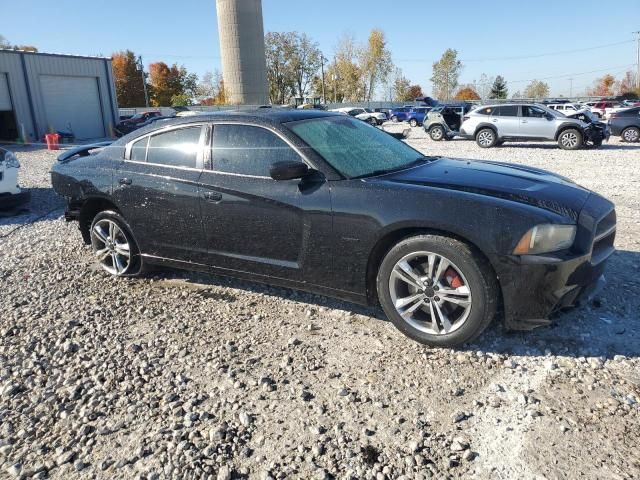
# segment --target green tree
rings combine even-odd
[[[265,36],[265,40],[267,71],[270,99],[273,104],[284,104],[288,103],[294,91],[296,82],[293,68],[291,64],[294,48],[294,42],[293,33],[289,32],[268,32]]]
[[[321,66],[322,53],[317,42],[315,42],[304,33],[300,34],[294,31],[291,35],[292,46],[291,50],[291,58],[287,59],[290,63],[290,68],[295,81],[297,97],[305,97],[309,87]]]
[[[378,83],[384,83],[391,72],[393,67],[393,63],[391,58],[391,54],[388,48],[384,32],[379,29],[375,29],[370,32],[367,44],[361,51],[361,70],[367,81],[366,90],[366,99],[370,101],[375,91],[375,88]]]
[[[431,79],[435,96],[440,99],[447,100],[451,99],[458,85],[458,81],[460,73],[463,67],[462,62],[457,58],[458,52],[454,49],[447,49],[438,62],[433,63],[433,71]]]
[[[501,75],[498,75],[495,79],[492,86],[489,94],[489,98],[494,99],[506,99],[508,96],[508,92],[507,83]]]
[[[549,96],[550,90],[548,84],[542,81],[536,80],[532,80],[526,88],[525,87],[524,96],[526,98],[544,98]]]
[[[137,70],[136,59],[135,54],[129,50],[112,53],[112,68],[116,90],[117,102],[120,107],[139,107],[145,105],[145,100],[142,73]]]

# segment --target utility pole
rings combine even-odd
[[[145,105],[148,109],[149,105],[149,102],[147,89],[146,82],[146,75],[144,71],[144,67],[141,56],[138,56],[137,60],[136,65],[137,70],[141,72],[143,86],[145,101]]]
[[[569,98],[573,97],[572,96],[572,92],[573,78],[569,78],[570,86]]]
[[[334,103],[337,103],[337,87],[338,73],[337,64],[337,60],[334,56],[334,72],[333,76],[334,84]]]
[[[322,85],[322,98],[323,104],[326,104],[325,85],[324,63],[325,59],[324,55],[321,54],[321,65]]]

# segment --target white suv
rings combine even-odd
[[[371,109],[358,107],[346,107],[330,110],[330,111],[334,112],[338,112],[349,115],[363,121],[375,126],[380,125],[386,121],[387,117],[385,113],[381,112],[375,112]]]
[[[561,103],[557,104],[547,104],[546,106],[551,109],[557,111],[566,115],[573,114],[582,109],[577,106],[570,103]]]
[[[25,204],[30,200],[30,192],[22,192],[18,185],[18,171],[20,167],[20,163],[13,152],[0,148],[0,210],[15,208]]]

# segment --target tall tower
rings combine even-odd
[[[265,105],[269,103],[262,9],[261,0],[216,0],[216,4],[225,91],[228,102],[234,104]]]

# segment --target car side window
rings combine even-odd
[[[524,117],[535,118],[544,118],[546,114],[546,112],[540,108],[533,106],[522,106],[522,116]]]
[[[271,167],[275,162],[286,161],[302,162],[300,156],[283,140],[272,132],[264,128],[246,125],[219,124],[214,126],[212,159],[213,157],[213,170],[220,172],[246,175],[268,177]]]
[[[133,161],[144,162],[146,161],[147,146],[149,137],[145,137],[133,143],[131,149],[129,159]]]
[[[199,149],[200,138],[202,127],[199,125],[176,129],[150,136],[149,140],[147,156],[147,162],[150,163],[176,167],[180,167],[197,168],[197,157]]]
[[[504,106],[500,106],[498,111],[495,115],[503,117],[517,117],[518,115],[518,106],[516,105],[502,105]]]

